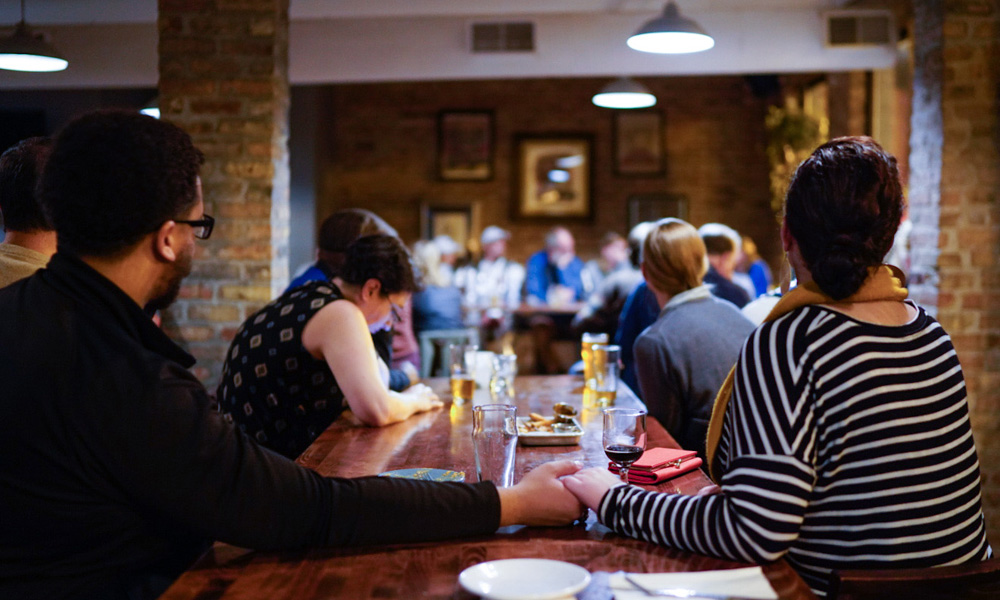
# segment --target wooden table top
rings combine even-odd
[[[583,600],[611,599],[605,572],[674,572],[733,568],[747,565],[666,548],[618,535],[597,522],[592,511],[588,523],[556,528],[504,527],[493,535],[431,543],[274,553],[252,551],[217,543],[162,596],[161,600],[255,599],[400,598],[474,598],[458,585],[459,572],[479,562],[509,558],[546,558],[566,561],[586,567],[594,576],[590,586],[577,597]],[[475,481],[470,405],[453,405],[383,428],[363,427],[349,414],[339,419],[298,458],[299,463],[327,476],[355,477],[408,467],[430,467],[464,471],[468,481]],[[549,414],[555,401],[576,405],[585,432],[578,446],[518,446],[515,481],[535,466],[554,459],[578,460],[588,466],[607,466],[601,440],[602,421],[598,410],[582,410],[582,378],[571,376],[525,376],[516,379],[518,415],[534,412]],[[763,567],[766,575],[781,599],[815,598],[800,577],[783,561]],[[699,469],[653,487],[659,491],[692,494],[710,482]],[[676,443],[654,419],[648,421],[648,446],[676,447]],[[624,385],[618,394],[616,406],[642,406],[633,393]],[[444,399],[448,397],[448,380],[434,379],[427,381]],[[489,403],[488,393],[478,389],[472,404]]]

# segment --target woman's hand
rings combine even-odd
[[[501,502],[501,526],[520,524],[540,526],[555,526],[568,524],[579,518],[585,510],[576,497],[567,490],[560,479],[579,470],[581,465],[571,461],[553,461],[537,467],[524,476],[517,485],[509,488],[498,488]]]
[[[621,480],[618,475],[613,474],[605,468],[599,467],[592,467],[564,477],[562,481],[566,488],[582,503],[596,512],[605,493],[612,488],[622,484]]]
[[[441,408],[444,404],[433,390],[425,384],[417,383],[400,393],[404,397],[413,405],[414,413],[428,411],[437,408]]]

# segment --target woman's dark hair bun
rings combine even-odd
[[[895,158],[885,152],[877,142],[867,137],[838,138],[820,146],[797,169],[789,186],[785,201],[785,222],[814,280],[821,290],[834,299],[839,300],[854,294],[867,278],[870,268],[879,264],[890,249],[903,213],[904,201]]]
[[[845,241],[841,241],[830,246],[828,251],[822,254],[810,268],[813,279],[820,288],[833,299],[838,300],[848,297],[856,291],[862,285],[868,274],[868,267],[872,265],[869,260],[861,255]]]

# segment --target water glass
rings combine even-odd
[[[513,354],[494,354],[492,358],[492,373],[489,382],[489,387],[491,398],[494,403],[507,404],[513,403],[515,396],[514,381],[517,371],[517,356]]]
[[[607,344],[609,341],[609,337],[607,333],[592,333],[588,332],[582,334],[581,341],[581,356],[584,367],[584,372],[585,390],[592,390],[594,381],[593,345]]]
[[[488,404],[473,407],[473,440],[478,481],[491,481],[498,487],[509,487],[513,485],[515,454],[517,444],[516,407],[508,404]]]
[[[450,344],[448,348],[450,383],[454,404],[464,404],[472,401],[476,385],[475,380],[475,374],[478,346],[474,344]]]
[[[601,407],[614,406],[619,379],[620,347],[616,345],[600,345],[593,345],[594,377],[593,395],[597,406]]]

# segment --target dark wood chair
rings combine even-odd
[[[832,574],[829,598],[833,600],[894,600],[898,598],[915,599],[958,600],[1000,600],[1000,558],[963,565],[928,568],[877,570],[854,570],[836,571]]]

